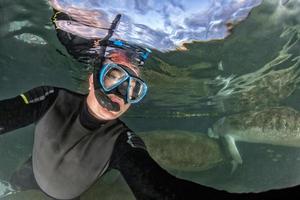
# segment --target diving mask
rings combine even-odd
[[[125,103],[138,103],[143,99],[147,92],[147,86],[145,82],[141,79],[129,68],[123,65],[112,63],[104,64],[99,74],[99,83],[102,89],[105,94],[114,94],[123,99]]]

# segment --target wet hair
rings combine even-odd
[[[131,68],[138,73],[138,76],[140,76],[140,70],[136,63],[134,62],[136,57],[137,56],[135,52],[121,49],[112,49],[108,50],[106,55],[105,56],[105,57],[113,62],[124,62],[130,64],[130,68]]]

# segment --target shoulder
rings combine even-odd
[[[125,123],[120,120],[119,120],[126,128],[120,135],[118,139],[118,142],[121,143],[126,144],[127,147],[128,145],[132,148],[138,149],[142,149],[147,151],[147,148],[144,142],[140,136],[139,136],[133,131],[127,127]]]
[[[133,148],[138,148],[142,149],[147,150],[147,148],[144,142],[141,138],[141,137],[137,135],[137,134],[132,131],[128,131],[126,132],[127,138],[127,143]]]

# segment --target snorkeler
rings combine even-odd
[[[33,123],[36,123],[32,155],[19,170],[14,173],[10,182],[16,191],[21,191],[31,189],[41,190],[47,195],[54,199],[77,199],[105,173],[111,169],[117,169],[124,178],[137,199],[200,199],[206,196],[213,197],[220,194],[223,198],[232,198],[233,194],[207,187],[175,177],[159,166],[150,156],[142,139],[138,136],[118,118],[127,111],[132,104],[139,103],[147,93],[147,85],[141,78],[140,68],[146,60],[150,51],[144,48],[129,44],[122,41],[113,41],[108,38],[113,32],[113,27],[117,22],[117,17],[108,36],[102,41],[86,40],[77,36],[58,30],[58,38],[68,46],[72,46],[72,41],[80,41],[93,46],[101,46],[100,51],[94,54],[93,58],[94,72],[89,78],[89,94],[81,94],[62,88],[47,86],[37,87],[13,98],[0,101],[0,135]],[[78,53],[82,45],[73,44],[78,56],[83,54]],[[106,47],[114,47],[108,51]],[[87,58],[88,54],[83,53]]]
[[[94,72],[89,78],[89,93],[85,95],[73,92],[66,89],[49,86],[41,86],[28,91],[14,98],[0,101],[0,130],[1,134],[35,123],[34,145],[31,157],[12,175],[10,183],[17,192],[30,189],[38,189],[54,199],[76,199],[106,172],[111,169],[119,170],[132,190],[137,199],[185,199],[180,195],[185,193],[183,187],[179,189],[175,184],[177,179],[161,168],[156,163],[149,155],[143,141],[118,118],[129,109],[130,105],[140,102],[147,93],[147,85],[140,77],[140,71],[139,67],[143,65],[151,50],[146,49],[120,41],[113,41],[108,38],[113,32],[109,32],[107,38],[102,39],[105,43],[95,57]],[[85,40],[70,34],[59,36],[60,40],[71,42]],[[113,48],[106,52],[106,46]],[[118,19],[117,17],[112,26],[116,25]],[[93,46],[98,41],[92,41]],[[71,41],[69,37],[77,39]]]

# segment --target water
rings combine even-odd
[[[252,8],[258,6],[263,0],[248,0],[244,1],[236,0],[218,0],[214,1],[208,0],[203,0],[199,1],[191,0],[184,1],[178,0],[169,0],[162,2],[158,0],[137,1],[127,0],[120,1],[110,0],[102,0],[100,4],[98,1],[88,0],[79,1],[75,0],[48,0],[55,9],[66,13],[74,18],[77,22],[64,21],[58,20],[55,22],[57,27],[63,30],[70,31],[75,34],[87,38],[99,38],[103,37],[105,30],[101,29],[109,27],[109,23],[113,20],[117,13],[123,13],[114,37],[119,37],[127,41],[140,44],[161,51],[177,50],[177,48],[184,49],[183,43],[190,43],[194,41],[206,41],[216,39],[222,39],[229,35],[229,30],[232,25],[241,21],[247,17]],[[78,14],[80,9],[80,17]],[[81,24],[76,23],[81,21]]]
[[[155,52],[145,67],[143,75],[145,79],[149,84],[149,93],[143,103],[133,107],[122,119],[137,133],[149,134],[157,132],[165,134],[186,132],[193,135],[206,135],[208,130],[216,121],[225,116],[276,106],[287,106],[300,110],[299,98],[300,94],[298,84],[299,72],[300,28],[299,23],[300,5],[298,0],[291,0],[283,6],[278,1],[266,0],[258,7],[253,10],[248,18],[235,27],[232,34],[225,40],[195,43],[187,45],[188,51],[163,53]],[[54,85],[80,91],[85,91],[86,87],[87,70],[71,58],[57,39],[50,20],[53,13],[45,1],[17,1],[0,0],[0,87],[1,99],[8,98],[40,85]],[[213,141],[220,146],[223,153],[223,161],[206,170],[192,171],[170,169],[173,174],[191,180],[217,188],[238,192],[260,191],[272,188],[282,188],[300,184],[300,149],[291,147],[258,143],[237,142],[237,146],[244,162],[231,174],[230,157],[226,154],[227,150],[220,139]],[[32,148],[33,125],[25,128],[0,136],[0,181],[7,181],[14,170],[20,166],[29,156]],[[103,199],[134,199],[123,178],[115,171],[108,174],[84,195],[82,199],[94,199],[99,196]],[[9,195],[2,199],[48,199],[42,193],[34,191],[28,191]],[[183,147],[178,146],[174,151],[179,151]]]

